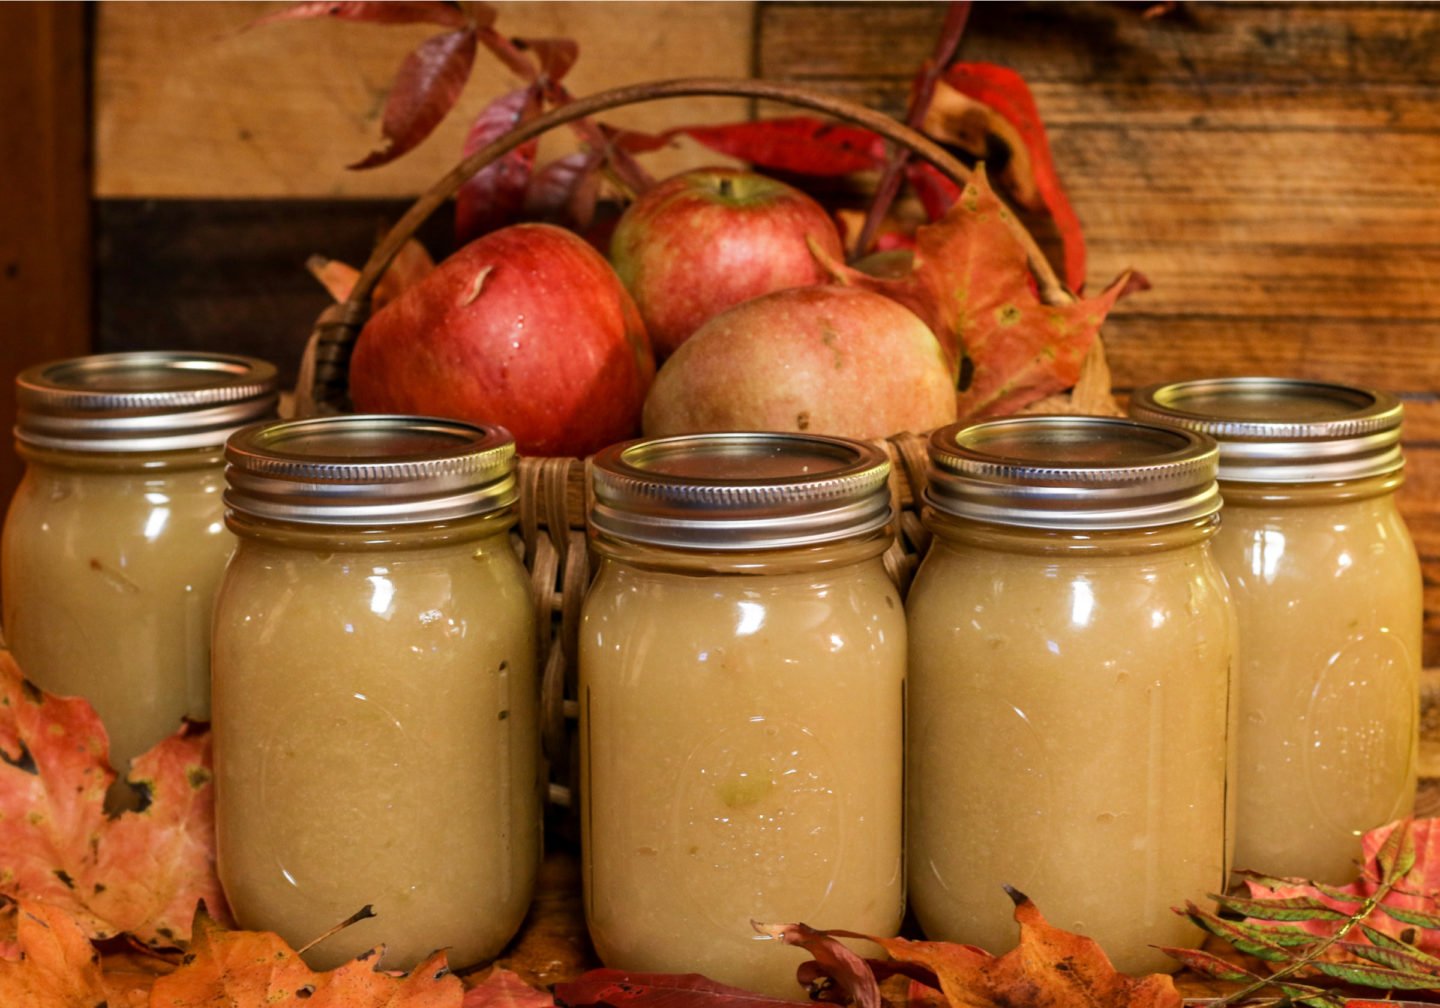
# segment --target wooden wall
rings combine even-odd
[[[1417,3],[1181,3],[1154,18],[1143,3],[976,3],[961,56],[1011,65],[1031,81],[1061,176],[1086,230],[1092,284],[1132,265],[1151,279],[1153,290],[1123,302],[1105,329],[1118,387],[1204,374],[1270,373],[1326,378],[1388,388],[1406,398],[1409,478],[1401,499],[1427,565],[1427,664],[1440,664],[1440,13],[1440,5]],[[291,373],[310,324],[326,300],[301,267],[313,251],[359,260],[377,229],[454,160],[468,114],[508,84],[488,65],[446,131],[395,165],[364,175],[343,170],[375,143],[384,87],[405,50],[427,31],[332,23],[284,24],[242,31],[253,18],[284,4],[101,4],[94,7],[94,346],[223,345],[265,354]],[[731,4],[499,3],[501,29],[516,34],[566,34],[579,39],[582,54],[570,82],[577,94],[640,79],[699,74],[758,74],[840,93],[898,113],[913,69],[928,52],[945,9],[938,3],[735,3]],[[646,127],[740,117],[746,107],[723,103],[650,105],[632,121]],[[0,249],[7,234],[35,233],[24,223],[0,226]],[[448,240],[443,219],[427,235],[438,248]],[[673,167],[704,156],[677,154]]]

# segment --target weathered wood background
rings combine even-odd
[[[1009,64],[1031,81],[1062,178],[1087,232],[1092,285],[1131,265],[1149,277],[1154,289],[1121,303],[1105,329],[1117,387],[1204,374],[1264,373],[1326,378],[1392,389],[1406,399],[1409,476],[1401,498],[1427,569],[1427,665],[1440,665],[1440,4],[1417,3],[1182,3],[1154,18],[1143,3],[982,3],[974,7],[961,58]],[[428,143],[392,166],[363,174],[343,169],[375,145],[385,89],[406,50],[433,30],[333,23],[248,24],[283,3],[4,5],[0,30],[11,56],[0,69],[0,169],[8,183],[0,209],[0,315],[6,376],[27,361],[87,347],[218,346],[267,355],[292,376],[305,335],[327,299],[302,268],[314,251],[359,262],[379,228],[456,159],[468,117],[510,82],[484,55],[463,107]],[[933,3],[500,3],[500,29],[519,35],[571,35],[582,47],[570,84],[577,94],[641,79],[705,74],[755,75],[807,84],[899,113],[914,69],[929,51],[945,8]],[[648,105],[615,118],[644,128],[741,118],[746,103],[724,99]],[[658,172],[706,158],[682,149],[655,166]],[[449,224],[434,220],[425,238],[443,253]],[[13,481],[16,466],[7,456],[0,480]]]

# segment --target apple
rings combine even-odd
[[[837,285],[785,289],[739,304],[704,323],[660,368],[643,410],[643,429],[647,436],[726,430],[802,431],[874,439],[905,431],[923,432],[956,420],[956,392],[949,363],[934,333],[911,310],[879,293]]]
[[[638,306],[659,360],[671,354],[705,321],[731,306],[778,289],[818,284],[829,278],[807,246],[811,241],[833,261],[844,261],[843,247],[835,223],[817,202],[796,188],[754,172],[719,167],[693,170],[668,178],[639,196],[623,213],[612,236],[610,259]]]
[[[349,372],[350,394],[356,409],[367,412],[426,414],[500,425],[512,431],[521,454],[577,457],[636,434],[643,399],[654,377],[655,361],[636,307],[605,258],[574,233],[546,224],[519,224],[494,231],[462,247],[370,318],[356,341]]]

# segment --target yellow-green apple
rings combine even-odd
[[[721,430],[803,431],[875,439],[903,431],[926,431],[956,419],[956,392],[949,363],[935,335],[914,313],[894,300],[867,290],[836,285],[822,285],[778,291],[737,305],[707,321],[661,366],[644,408],[643,426],[646,436]]]
[[[425,277],[372,316],[358,337],[349,370],[350,394],[356,409],[371,412],[427,414],[502,425],[512,432],[522,454],[579,457],[636,433],[643,399],[654,377],[655,361],[635,305],[604,257],[571,232],[545,224],[519,224],[489,233],[459,249]]]
[[[673,175],[639,196],[623,213],[611,238],[610,259],[637,303],[658,358],[663,360],[706,320],[733,305],[776,290],[819,283],[828,278],[808,246],[811,241],[831,261],[843,261],[843,250],[836,226],[822,206],[798,189],[754,172],[725,168],[704,168]]]

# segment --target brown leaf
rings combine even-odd
[[[225,1005],[231,1008],[267,1008],[279,1004],[304,1004],[306,1008],[460,1008],[464,995],[462,982],[448,971],[444,952],[438,952],[404,976],[375,969],[380,950],[372,951],[332,971],[313,972],[279,936],[269,932],[227,931],[202,914],[196,917],[190,951],[184,963],[174,972],[156,980],[152,992],[152,1005]]]
[[[213,803],[208,732],[186,728],[135,760],[129,778],[151,797],[145,808],[108,818],[103,807],[105,793],[115,776],[108,766],[108,743],[103,726],[88,703],[80,699],[53,697],[24,681],[9,652],[0,652],[0,894],[49,903],[69,912],[88,936],[100,938],[127,932],[149,946],[170,947],[186,939],[196,904],[203,901],[223,916],[226,904],[214,871]]]
[[[476,31],[472,26],[432,37],[407,56],[398,73],[386,104],[382,124],[384,142],[381,147],[349,167],[356,170],[376,167],[390,162],[412,149],[427,137],[455,104],[470,74],[477,48]]]
[[[556,985],[555,994],[557,1003],[573,1008],[603,1004],[609,1008],[765,1008],[794,1007],[795,1002],[743,990],[718,983],[698,974],[677,975],[641,973],[612,969],[591,970],[573,981]]]
[[[558,83],[565,77],[578,59],[579,47],[575,41],[567,38],[515,38],[512,43],[520,50],[533,53],[539,64],[539,72],[550,81]]]
[[[276,22],[325,18],[379,24],[400,24],[431,23],[454,28],[465,28],[470,21],[456,4],[437,0],[345,0],[338,2],[331,0],[312,0],[296,4],[284,10],[257,19],[248,27],[255,27]]]
[[[372,307],[375,311],[396,297],[412,284],[424,278],[436,265],[426,248],[412,237],[406,241],[376,285],[371,297]],[[348,299],[359,276],[359,270],[343,262],[315,254],[306,261],[307,269],[326,289],[337,303]]]
[[[60,907],[27,900],[20,903],[17,918],[17,943],[20,957],[0,956],[0,1005],[30,1008],[94,1008],[107,1003],[107,994],[95,949],[79,926]]]
[[[1032,286],[1024,250],[1006,223],[1011,213],[989,187],[982,168],[942,220],[918,229],[912,272],[901,279],[875,278],[833,262],[826,265],[837,281],[881,292],[912,309],[930,325],[958,370],[958,419],[971,420],[1014,412],[1032,402],[1073,386],[1081,374],[1081,365],[1111,307],[1122,294],[1132,290],[1137,277],[1127,270],[1098,296],[1063,305],[1043,304]]]
[[[1050,926],[1027,896],[1011,891],[1021,935],[1017,947],[998,957],[970,945],[897,939],[875,939],[893,958],[920,965],[933,972],[951,1008],[1180,1008],[1183,1002],[1170,977],[1159,973],[1136,979],[1117,972],[1096,941]]]
[[[840,985],[856,1008],[881,1008],[882,998],[875,974],[863,958],[838,940],[840,937],[863,938],[862,935],[837,931],[819,931],[802,923],[769,925],[752,922],[757,932],[802,948],[812,955],[819,970]]]

